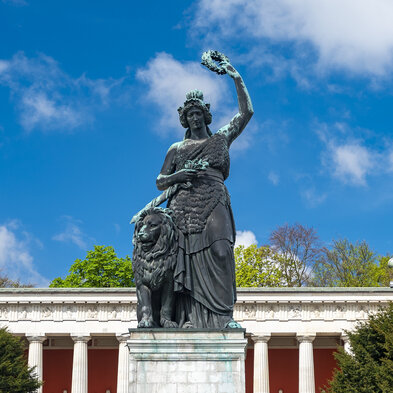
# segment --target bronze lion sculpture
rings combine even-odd
[[[137,310],[138,328],[151,328],[158,327],[171,328],[178,327],[177,323],[173,321],[175,297],[173,289],[174,284],[173,275],[178,249],[178,231],[170,215],[170,210],[157,207],[152,207],[142,211],[138,216],[135,226],[133,238],[134,249],[132,262],[134,273],[138,303]]]

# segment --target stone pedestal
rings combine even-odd
[[[245,353],[247,342],[244,329],[207,330],[185,329],[130,329],[130,338],[127,342],[129,350],[129,378],[130,386],[129,393],[245,393]]]

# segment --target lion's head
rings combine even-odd
[[[170,210],[157,207],[152,207],[141,212],[135,225],[133,240],[134,249],[133,256],[133,261],[138,262],[147,262],[154,261],[154,264],[161,265],[164,263],[166,268],[172,268],[176,257],[178,245],[178,234],[177,229],[172,219]]]

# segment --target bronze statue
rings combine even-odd
[[[168,198],[167,208],[171,209],[173,219],[178,231],[178,244],[177,259],[174,268],[174,291],[176,295],[176,321],[181,328],[235,328],[240,327],[232,318],[236,296],[235,267],[233,251],[235,240],[235,228],[229,195],[224,183],[229,174],[229,148],[232,143],[241,133],[253,114],[252,102],[242,78],[238,72],[230,63],[227,57],[214,50],[204,53],[202,63],[212,70],[220,74],[227,74],[234,80],[238,98],[239,111],[228,124],[213,134],[208,127],[212,120],[210,105],[204,102],[202,91],[194,90],[188,93],[183,106],[178,109],[181,124],[186,130],[183,140],[174,144],[169,148],[162,168],[156,182],[158,189],[165,192],[144,208],[158,205]],[[137,222],[140,218],[140,213],[132,219]],[[220,61],[218,66],[212,60]]]

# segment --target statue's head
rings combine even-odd
[[[210,110],[210,103],[205,103],[203,99],[203,95],[202,91],[195,89],[186,94],[186,100],[183,107],[179,107],[178,110],[181,125],[188,130],[187,131],[184,139],[188,139],[190,133],[189,128],[189,124],[187,118],[187,112],[192,108],[199,108],[203,113],[206,126],[210,124],[212,120],[212,116]],[[208,127],[207,128],[208,135],[212,135]]]

